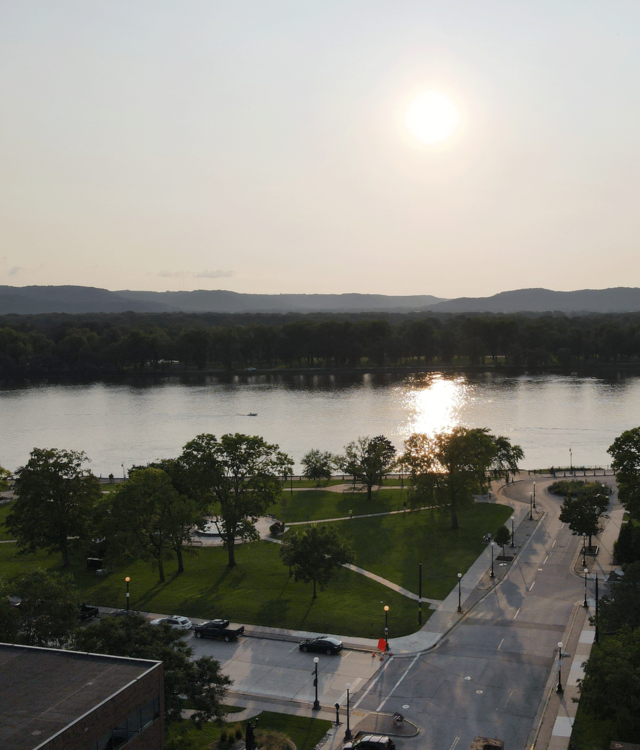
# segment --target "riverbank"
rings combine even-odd
[[[65,373],[53,373],[42,376],[6,378],[0,379],[0,388],[17,388],[35,385],[89,385],[97,383],[117,384],[139,382],[154,384],[169,380],[187,383],[197,383],[209,377],[231,382],[259,377],[275,376],[348,377],[424,374],[467,374],[480,375],[484,373],[509,377],[550,375],[568,377],[618,379],[625,376],[640,376],[640,363],[593,363],[575,364],[570,367],[552,366],[520,366],[487,362],[483,364],[462,363],[458,364],[361,366],[323,367],[274,367],[270,368],[254,367],[229,369],[213,368],[201,368],[174,365],[163,367],[128,368],[120,371]]]

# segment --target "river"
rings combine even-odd
[[[291,454],[297,463],[311,447],[339,453],[345,444],[359,436],[385,434],[400,448],[405,437],[413,431],[431,432],[456,426],[487,427],[521,445],[525,452],[524,468],[577,465],[609,465],[608,445],[624,430],[640,425],[640,376],[629,376],[610,379],[542,374],[510,376],[489,372],[480,374],[426,374],[254,375],[203,378],[193,383],[170,378],[157,383],[70,385],[46,385],[0,390],[0,464],[13,471],[26,462],[32,447],[84,450],[92,460],[91,467],[97,475],[120,474],[129,467],[163,457],[176,456],[186,442],[204,431],[218,435],[233,431],[259,435]]]

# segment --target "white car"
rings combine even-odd
[[[188,618],[180,616],[169,616],[155,619],[150,622],[151,625],[160,625],[165,623],[171,626],[172,628],[182,630],[191,630],[193,626],[191,621]]]

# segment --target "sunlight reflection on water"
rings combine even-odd
[[[438,432],[449,432],[456,426],[462,424],[461,415],[462,410],[471,397],[471,388],[463,377],[445,379],[437,373],[429,376],[414,379],[401,388],[404,409],[407,413],[407,419],[400,431],[404,438],[415,432],[425,433],[430,436]]]

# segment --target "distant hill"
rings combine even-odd
[[[181,292],[143,292],[126,290],[116,292],[119,296],[140,302],[153,302],[168,305],[173,309],[185,312],[223,312],[227,313],[262,312],[278,313],[295,312],[374,312],[378,311],[397,312],[406,312],[415,311],[444,300],[431,295],[395,296],[350,293],[344,294],[245,294],[222,290]]]
[[[22,287],[0,286],[0,314],[79,313],[103,312],[110,313],[131,311],[136,312],[162,312],[171,311],[169,307],[156,302],[143,303],[121,297],[118,294],[105,289],[79,286],[30,286]]]
[[[457,313],[468,312],[513,313],[522,312],[548,312],[557,311],[569,313],[588,312],[606,313],[611,312],[619,313],[640,311],[640,288],[617,287],[609,289],[562,292],[539,288],[517,290],[499,293],[490,297],[481,297],[475,298],[465,297],[448,300],[427,307],[428,311]]]
[[[264,312],[275,313],[298,312],[408,312],[420,309],[443,300],[432,295],[394,296],[361,294],[271,295],[245,294],[221,290],[180,292],[111,291],[99,288],[76,286],[30,286],[22,287],[0,286],[0,314],[11,314],[119,312],[214,312],[225,313]]]
[[[32,286],[22,287],[0,286],[0,314],[77,313],[98,313],[142,312],[289,313],[391,312],[402,313],[417,311],[451,313],[506,313],[529,312],[539,313],[557,311],[569,313],[595,312],[599,313],[640,311],[640,288],[622,288],[560,292],[544,289],[526,289],[504,292],[488,297],[465,297],[447,300],[430,295],[394,296],[367,294],[282,294],[278,295],[244,294],[222,290],[181,292],[111,291],[99,288],[78,286]]]

